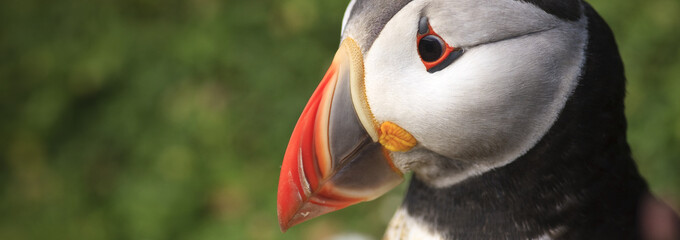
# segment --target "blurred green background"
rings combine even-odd
[[[5,0],[0,3],[0,189],[0,239],[149,239],[318,239],[352,230],[379,239],[389,218],[400,202],[405,184],[376,201],[355,206],[300,225],[283,234],[278,230],[275,199],[281,159],[293,127],[308,98],[328,66],[338,45],[341,20],[348,0],[251,0],[247,1],[189,0],[129,0],[107,1],[66,0],[59,1]],[[677,206],[680,202],[680,22],[680,0],[649,0],[611,1],[590,1],[613,28],[621,49],[629,79],[627,105],[630,141],[641,171],[655,192]]]

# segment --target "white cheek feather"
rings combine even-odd
[[[563,235],[562,234],[566,232],[567,228],[560,226],[550,230],[546,233],[542,235],[537,238],[534,239],[536,240],[551,240],[557,238],[558,238]]]
[[[404,208],[400,208],[395,214],[390,222],[386,231],[383,237],[383,240],[442,240],[445,239],[431,228],[421,223],[423,222],[410,216]]]
[[[436,187],[444,187],[504,165],[519,157],[536,144],[554,123],[576,85],[585,59],[584,54],[587,39],[586,18],[573,22],[564,22],[527,3],[511,0],[494,1],[500,6],[483,13],[486,8],[471,8],[466,10],[491,17],[499,9],[518,9],[546,23],[542,25],[525,16],[509,20],[509,24],[522,26],[521,19],[528,19],[527,28],[519,28],[504,34],[509,38],[486,43],[502,23],[491,21],[477,21],[472,24],[478,29],[466,28],[475,34],[466,35],[462,33],[445,41],[480,44],[468,48],[460,58],[443,70],[433,73],[426,72],[418,55],[415,37],[419,18],[424,14],[438,15],[428,4],[441,8],[446,6],[416,0],[406,6],[390,20],[365,56],[366,94],[377,121],[392,121],[410,132],[419,142],[418,147],[427,149],[452,160],[469,163],[469,167],[454,174],[441,173],[432,168],[415,169],[417,176]],[[443,36],[451,35],[443,25],[462,26],[468,24],[432,17],[433,29]],[[406,153],[398,156],[400,162],[421,160],[412,158]],[[462,4],[448,4],[454,7],[468,5]],[[455,13],[454,9],[442,12]]]
[[[552,240],[552,238],[547,234],[545,234],[541,236],[540,237],[535,239],[536,240]]]

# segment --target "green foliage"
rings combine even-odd
[[[0,211],[0,239],[318,239],[333,233],[355,231],[379,237],[400,200],[404,185],[383,198],[328,215],[298,226],[283,234],[278,230],[275,201],[280,162],[291,131],[305,103],[331,61],[338,44],[339,29],[346,1],[282,0],[223,1],[211,0],[139,0],[101,1],[67,0],[62,1],[8,0],[0,3]],[[609,22],[617,35],[629,78],[628,114],[630,121],[630,141],[641,170],[657,193],[678,203],[680,199],[680,76],[680,2],[673,0],[634,1],[616,2],[599,0],[591,2]]]

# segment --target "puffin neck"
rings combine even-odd
[[[611,30],[590,5],[585,4],[585,15],[588,19],[589,36],[586,52],[587,57],[578,85],[551,129],[530,151],[508,165],[465,180],[455,185],[444,188],[434,188],[413,177],[403,205],[410,216],[420,219],[438,232],[450,239],[533,239],[546,236],[568,239],[624,239],[639,238],[637,223],[637,209],[642,196],[648,192],[647,185],[640,176],[631,156],[626,137],[626,121],[624,113],[625,78],[622,63]]]

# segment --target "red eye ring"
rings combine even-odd
[[[440,40],[443,45],[443,52],[439,58],[433,61],[427,61],[419,51],[418,52],[420,57],[428,72],[431,72],[433,68],[444,62],[449,56],[453,52],[457,50],[456,48],[452,47],[445,42],[442,37],[437,34],[428,23],[428,31],[422,34],[418,34],[417,39],[417,46],[420,47],[422,39],[429,36],[433,36]]]

